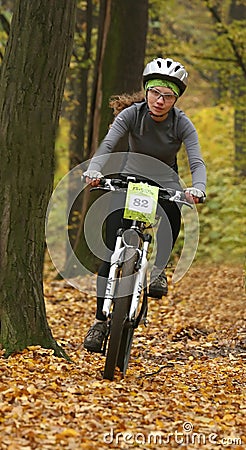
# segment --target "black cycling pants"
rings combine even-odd
[[[163,201],[159,203],[157,213],[161,219],[156,236],[157,242],[157,252],[155,261],[155,265],[159,268],[164,268],[168,261],[173,247],[180,232],[181,220],[181,215],[179,207],[174,203],[167,201]],[[119,209],[110,213],[106,220],[106,233],[105,244],[111,252],[114,250],[117,230],[120,228],[129,226],[130,221],[123,219],[123,209]],[[110,261],[104,261],[101,265],[98,272],[97,285],[97,305],[96,318],[99,320],[106,320],[105,316],[102,312],[105,291],[107,279],[109,273],[110,265]]]

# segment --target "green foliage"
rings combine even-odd
[[[69,147],[69,122],[65,118],[61,118],[57,136],[56,140],[55,153],[55,157],[56,165],[54,185],[56,186],[62,177],[66,175],[69,169],[68,149]]]
[[[198,206],[200,226],[200,239],[198,248],[197,257],[217,262],[222,260],[237,261],[242,261],[245,253],[245,225],[246,189],[243,180],[237,179],[234,168],[234,134],[233,130],[234,120],[234,110],[226,104],[214,107],[206,108],[189,115],[197,129],[208,174],[207,193],[206,203]],[[55,180],[55,185],[67,171],[68,163],[67,155],[68,135],[68,121],[62,120],[56,147],[57,155],[57,168]],[[188,187],[192,184],[185,150],[181,149],[179,156],[180,175]],[[183,244],[183,231],[180,236],[174,250],[174,257],[180,254]]]
[[[0,3],[0,62],[3,58],[3,56],[5,52],[5,49],[8,37],[9,30],[12,14],[10,11],[4,9]]]
[[[198,205],[200,224],[200,239],[197,256],[199,258],[209,258],[210,261],[242,261],[245,256],[245,247],[246,245],[245,228],[246,189],[245,180],[237,178],[234,168],[233,109],[225,105],[216,107],[206,108],[196,113],[192,118],[193,122],[198,130],[203,156],[205,160],[208,174],[207,195],[207,199],[205,205]],[[182,151],[179,160],[180,174],[188,186],[191,179],[187,177],[188,165]],[[176,250],[179,254],[181,248],[182,239]]]
[[[197,128],[208,173],[207,203],[198,206],[200,221],[200,240],[197,257],[217,261],[223,259],[243,259],[244,249],[242,232],[243,226],[245,202],[245,188],[241,180],[236,178],[235,169],[235,138],[244,147],[245,132],[234,130],[234,106],[242,117],[245,110],[245,92],[242,87],[244,83],[242,68],[238,62],[238,57],[242,59],[242,64],[246,29],[244,20],[234,20],[230,15],[231,0],[216,1],[195,0],[191,2],[187,0],[149,0],[149,29],[147,42],[146,61],[159,55],[172,57],[183,62],[189,71],[190,82],[185,96],[181,98],[178,106],[185,110]],[[85,2],[79,2],[82,27],[76,31],[75,50],[71,64],[71,75],[76,77],[78,65],[89,66],[93,69],[96,50],[95,45],[97,33],[98,1],[94,0],[93,33],[89,59],[83,59],[85,36],[86,27]],[[65,156],[65,152],[69,145],[67,137],[68,131],[64,131],[64,123],[61,128],[57,148],[57,171],[56,178],[60,179],[65,174],[68,161]],[[180,173],[187,185],[191,184],[185,153],[181,151],[179,158]],[[208,6],[217,7],[221,23],[215,20]],[[182,238],[175,247],[177,252],[181,252]],[[72,109],[72,95],[67,102]],[[214,106],[217,102],[221,103],[223,98],[224,106]],[[88,83],[91,84],[91,76]],[[92,92],[90,86],[88,92]]]
[[[158,56],[177,58],[186,65],[193,85],[193,91],[199,84],[199,97],[204,91],[204,96],[212,87],[214,91],[210,99],[210,105],[218,99],[230,97],[231,93],[237,86],[239,76],[244,84],[245,68],[245,41],[246,37],[245,16],[237,20],[230,16],[230,1],[219,0],[215,2],[208,2],[204,0],[195,0],[191,2],[187,0],[149,0],[149,28],[146,59]],[[212,11],[217,13],[216,19]],[[205,105],[209,105],[208,98]]]

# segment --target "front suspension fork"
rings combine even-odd
[[[141,294],[144,288],[144,284],[146,277],[148,262],[147,258],[149,245],[152,239],[151,235],[147,234],[143,236],[144,240],[141,258],[140,263],[140,267],[137,273],[135,282],[134,287],[129,315],[129,320],[133,320],[135,317],[139,302]]]
[[[107,318],[108,317],[109,317],[111,305],[114,297],[116,283],[117,279],[116,275],[119,267],[119,261],[121,260],[121,256],[124,250],[124,247],[122,247],[122,241],[123,229],[119,229],[117,233],[117,235],[114,252],[113,253],[111,257],[110,264],[110,268],[106,286],[104,301],[103,306],[103,314],[105,314]]]

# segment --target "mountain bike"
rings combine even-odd
[[[104,379],[113,380],[116,367],[125,375],[128,365],[134,332],[141,322],[147,324],[148,297],[147,282],[148,254],[153,235],[148,230],[153,227],[156,220],[157,203],[160,198],[183,205],[192,206],[187,200],[184,192],[153,186],[146,182],[140,181],[133,177],[128,177],[125,181],[121,179],[101,179],[99,187],[91,187],[91,191],[99,189],[112,192],[123,191],[126,195],[124,210],[124,217],[130,224],[129,228],[120,228],[117,233],[115,247],[110,260],[110,268],[106,286],[103,308],[103,312],[107,318],[108,328],[102,352],[106,357],[103,375]]]

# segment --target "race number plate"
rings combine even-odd
[[[125,206],[124,214],[124,218],[129,219],[142,221],[147,222],[154,222],[157,208],[158,196],[159,188],[155,186],[148,185],[147,183],[137,183],[129,182],[128,187]]]

